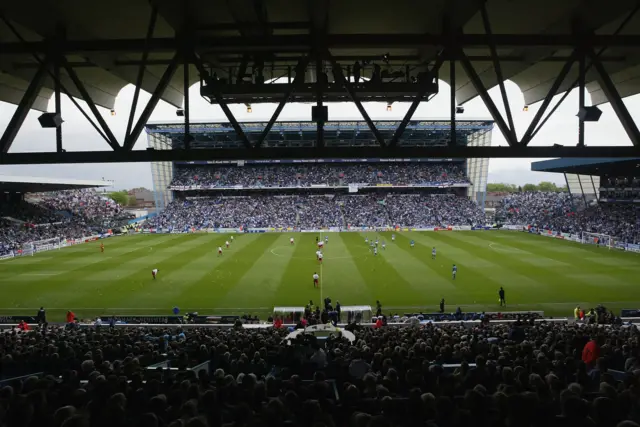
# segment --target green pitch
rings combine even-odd
[[[85,319],[104,314],[171,314],[172,307],[208,314],[258,314],[263,318],[276,306],[302,306],[311,299],[318,304],[327,295],[345,305],[373,305],[378,298],[387,312],[435,311],[441,298],[445,298],[448,312],[460,305],[464,311],[498,311],[497,290],[504,286],[509,310],[544,310],[546,315],[571,316],[576,303],[586,308],[601,303],[613,309],[640,307],[640,255],[599,248],[522,233],[486,231],[482,232],[422,232],[396,233],[396,242],[391,242],[391,233],[328,233],[324,264],[320,267],[315,257],[317,234],[282,233],[236,235],[231,247],[218,257],[217,250],[231,236],[218,234],[189,234],[124,236],[0,262],[0,315],[34,314],[39,306],[46,306],[51,319],[61,320],[69,308]],[[386,240],[387,248],[374,257],[364,242],[364,238]],[[314,289],[312,277],[315,271],[321,276],[321,289]],[[452,281],[451,270],[454,263],[459,267],[457,279]],[[431,260],[431,248],[437,247],[437,260]],[[160,270],[156,281],[150,273],[155,267]],[[105,243],[105,253],[99,251],[99,242]],[[410,248],[410,239],[416,240],[416,247]],[[295,245],[290,245],[289,237],[294,237]]]

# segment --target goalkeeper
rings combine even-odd
[[[505,292],[502,286],[499,290],[498,292],[499,298],[499,303],[502,308],[502,306],[506,307]]]

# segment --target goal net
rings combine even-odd
[[[585,232],[583,232],[582,235],[581,243],[585,244],[589,244],[611,248],[615,247],[615,240],[614,236],[604,234]]]
[[[51,250],[56,249],[60,249],[62,245],[61,244],[61,239],[58,237],[54,238],[37,241],[31,242],[34,252],[39,252]]]

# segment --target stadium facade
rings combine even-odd
[[[489,158],[451,158],[445,159],[411,158],[323,159],[319,159],[288,160],[287,163],[344,163],[363,162],[376,163],[399,162],[445,162],[462,163],[470,183],[465,189],[467,196],[480,204],[485,203]],[[175,191],[183,190],[170,187],[176,168],[198,165],[244,166],[254,164],[285,164],[283,160],[212,160],[197,162],[151,162],[151,168],[156,206],[160,212],[174,199]],[[263,150],[271,147],[286,148],[314,148],[316,144],[316,123],[312,121],[287,121],[275,123],[264,140]],[[205,123],[190,123],[190,149],[240,148],[244,144],[229,122],[209,122]],[[365,121],[329,121],[324,126],[325,147],[357,147],[376,146],[378,142]],[[450,142],[450,122],[445,120],[410,121],[398,143],[399,147],[447,146]],[[148,149],[157,150],[181,150],[185,148],[184,133],[184,123],[157,123],[147,125]],[[491,120],[456,121],[456,141],[457,145],[484,147],[491,147],[491,137],[494,124]],[[244,133],[251,142],[257,141],[267,126],[267,121],[239,123]],[[385,138],[390,138],[399,125],[400,121],[376,121],[375,125]],[[235,190],[260,189],[235,186],[227,188],[216,188],[216,190]]]

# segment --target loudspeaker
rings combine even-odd
[[[179,117],[184,117],[185,113],[183,109],[177,109],[176,111],[176,115]]]
[[[312,121],[317,122],[319,121],[326,122],[328,121],[328,108],[327,106],[323,106],[319,109],[318,106],[312,106]]]
[[[60,127],[63,121],[60,115],[56,113],[43,113],[38,119],[42,128],[56,128]]]
[[[456,109],[456,114],[463,114],[464,112],[464,107],[462,106],[457,106]]]
[[[597,122],[602,115],[602,111],[596,106],[588,106],[580,109],[577,115],[578,118],[586,122]]]

